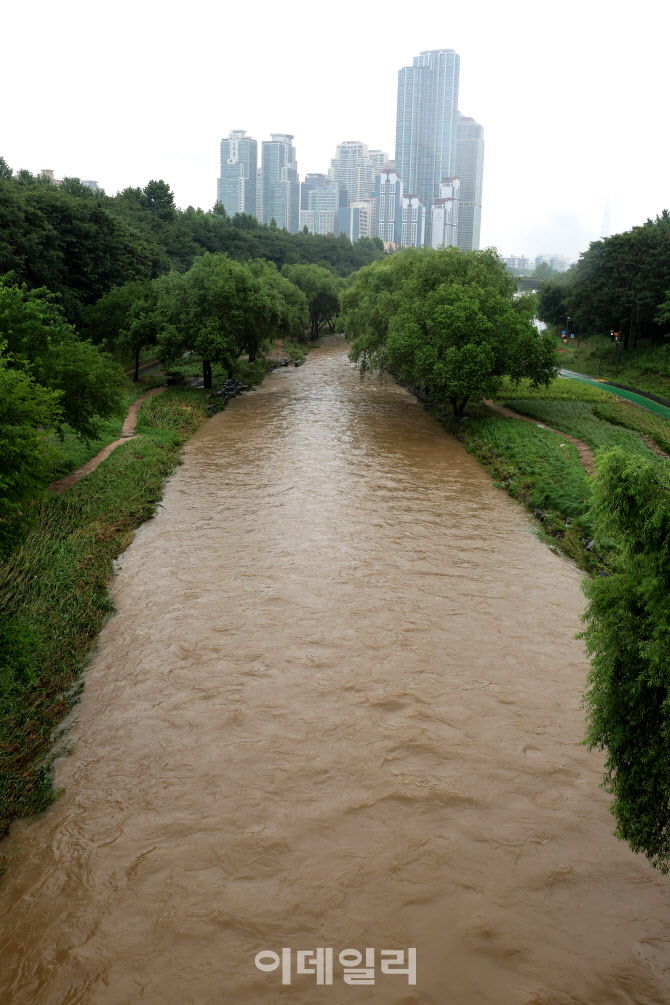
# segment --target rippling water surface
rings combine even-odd
[[[670,884],[613,838],[607,798],[599,788],[601,759],[580,745],[584,729],[579,703],[587,669],[576,633],[583,604],[577,571],[534,538],[525,512],[493,487],[488,476],[406,391],[391,382],[360,381],[337,337],[311,354],[305,367],[276,371],[259,390],[236,400],[191,438],[157,517],[142,528],[126,553],[114,589],[118,613],[106,626],[88,672],[71,754],[57,762],[57,781],[66,791],[41,818],[14,825],[6,847],[14,856],[0,896],[0,1000],[4,1003],[352,1003],[463,1005],[670,1003]],[[377,971],[374,986],[346,985],[336,960],[332,985],[316,987],[314,975],[295,975],[290,985],[254,967],[256,952],[319,947],[383,950],[417,947],[417,984]]]

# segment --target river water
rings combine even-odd
[[[138,531],[113,587],[118,611],[103,631],[70,736],[74,751],[56,764],[63,795],[40,818],[15,824],[4,847],[13,857],[0,897],[0,1000],[3,1004],[258,1003],[426,1005],[608,1005],[670,1002],[670,883],[613,838],[607,797],[599,788],[601,758],[580,745],[584,729],[579,703],[587,669],[576,633],[583,604],[577,571],[534,538],[528,517],[405,390],[391,382],[359,381],[337,336],[312,353],[304,367],[277,371],[255,392],[237,399],[191,438],[157,516]],[[345,983],[338,952],[374,948],[374,986]],[[332,984],[316,985],[317,974],[296,974],[296,950],[334,949]],[[291,984],[254,964],[257,952],[291,950]],[[416,986],[389,965],[388,950],[417,949]]]

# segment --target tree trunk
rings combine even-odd
[[[628,327],[626,332],[624,336],[623,349],[626,350],[628,349],[630,340],[632,333],[633,323],[633,319],[632,308],[631,313],[628,323]]]
[[[138,382],[139,376],[139,362],[140,350],[136,349],[134,352],[135,370],[133,380]]]
[[[459,418],[458,401],[457,397],[452,397],[449,399],[452,406],[453,414],[454,418],[457,419]]]
[[[248,361],[250,362],[254,362],[256,358],[256,353],[255,348],[252,348],[248,350]]]
[[[466,395],[463,399],[459,406],[458,411],[458,418],[460,419],[463,417],[465,408],[470,396],[471,395]]]
[[[203,387],[206,389],[211,389],[212,385],[212,369],[210,361],[203,360]]]

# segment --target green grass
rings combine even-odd
[[[587,509],[590,492],[589,478],[580,461],[575,447],[552,432],[522,421],[497,416],[471,418],[467,423],[466,448],[495,469],[496,481],[503,482],[511,495],[521,499],[533,508],[548,509],[572,518],[582,516]]]
[[[575,446],[554,433],[523,421],[496,415],[484,406],[475,406],[465,421],[459,425],[448,419],[444,424],[491,473],[497,486],[503,489],[533,512],[541,522],[541,536],[551,547],[564,553],[586,570],[595,570],[601,566],[601,558],[584,547],[593,538],[593,530],[587,515],[591,492],[591,480],[581,463]]]
[[[63,428],[63,438],[52,432],[45,436],[45,442],[48,447],[48,465],[49,481],[57,480],[80,467],[97,454],[101,449],[120,437],[123,423],[129,407],[141,395],[151,388],[165,384],[165,377],[151,375],[136,382],[128,382],[122,386],[122,403],[117,415],[100,421],[98,437],[87,442],[82,440],[66,423]]]
[[[525,399],[588,401],[592,402],[605,401],[610,401],[612,396],[610,392],[583,382],[566,378],[557,378],[550,383],[549,387],[533,387],[529,379],[524,379],[517,384],[513,384],[509,379],[505,378],[495,400],[499,402],[515,399]]]
[[[152,516],[162,495],[164,481],[178,462],[181,443],[206,417],[203,392],[179,387],[150,399],[141,410],[138,425],[141,435],[116,449],[94,472],[57,497],[49,494],[35,504],[32,531],[0,567],[0,654],[0,836],[13,818],[31,814],[45,808],[56,796],[50,771],[54,733],[77,699],[77,688],[86,656],[112,607],[107,587],[113,571],[113,560],[126,548],[138,526]]]
[[[605,379],[614,380],[618,383],[652,393],[670,399],[670,346],[664,345],[652,350],[648,343],[638,343],[637,354],[631,344],[628,350],[620,349],[618,376],[616,376],[616,344],[607,337],[603,340],[603,350],[600,376]],[[600,336],[590,336],[581,341],[580,348],[569,343],[560,357],[562,367],[593,376],[598,376],[598,362],[600,350]]]
[[[611,401],[608,403],[598,404],[593,407],[593,415],[600,419],[638,432],[644,437],[653,441],[663,451],[670,454],[670,422],[654,414],[632,404]]]
[[[654,456],[638,433],[606,421],[593,414],[594,405],[586,401],[534,400],[510,400],[509,406],[521,413],[576,437],[586,443],[595,450],[605,447],[620,446],[629,453],[642,455],[648,458]],[[613,397],[608,393],[608,403],[600,406],[607,408]]]
[[[288,356],[291,361],[304,360],[308,352],[313,346],[288,340],[284,340],[283,347]]]

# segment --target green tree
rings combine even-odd
[[[90,338],[97,345],[104,345],[111,350],[116,349],[120,334],[127,327],[130,312],[134,303],[145,298],[151,288],[151,283],[147,281],[131,281],[120,286],[116,286],[94,303],[85,309],[81,327],[82,334]]]
[[[60,403],[64,420],[85,439],[96,435],[99,419],[117,413],[120,403],[120,382],[122,378],[120,367],[108,356],[90,342],[79,339],[74,329],[67,321],[54,296],[44,289],[29,290],[23,286],[0,280],[0,338],[5,342],[11,367],[26,371],[43,387],[60,392]]]
[[[587,627],[583,634],[592,663],[585,701],[588,714],[588,744],[606,751],[605,788],[613,795],[612,812],[616,821],[616,834],[666,874],[670,865],[670,481],[663,465],[627,455],[618,447],[600,455],[593,486],[591,515],[596,531],[596,548],[611,555],[612,575],[585,580],[583,588],[589,601],[584,617]]]
[[[536,266],[532,274],[532,278],[543,280],[547,280],[551,279],[557,274],[557,270],[552,269],[550,265],[546,262],[542,262]]]
[[[204,388],[212,387],[212,363],[224,365],[230,374],[242,348],[246,321],[245,314],[252,286],[251,272],[247,267],[222,255],[206,254],[198,259],[186,274],[173,272],[157,281],[158,295],[157,301],[159,350],[165,362],[174,362],[189,351],[202,359]]]
[[[11,356],[7,354],[7,344],[0,341],[0,555],[5,554],[16,541],[29,512],[26,504],[34,498],[45,482],[45,461],[47,453],[44,437],[39,431],[52,427],[61,421],[60,393],[43,388],[25,370],[13,368]]]
[[[277,336],[299,339],[303,337],[309,316],[306,298],[302,290],[279,273],[274,263],[256,259],[248,264],[254,278],[262,283],[272,306],[260,322],[264,338],[270,339]]]
[[[537,294],[537,313],[539,318],[545,322],[559,327],[569,313],[568,300],[571,291],[568,273],[564,273],[543,282]]]
[[[503,376],[516,380],[527,377],[537,384],[549,382],[555,374],[557,358],[551,337],[536,330],[526,301],[514,299],[515,283],[493,251],[467,252],[450,248],[437,250],[408,251],[364,269],[343,296],[345,331],[352,344],[350,357],[365,373],[366,369],[391,371],[403,382],[416,386],[452,409],[455,418],[462,418],[467,402],[494,394]]]
[[[282,274],[299,288],[305,294],[309,312],[309,320],[312,340],[317,338],[321,329],[327,324],[332,324],[339,310],[339,285],[337,279],[329,269],[314,265],[303,265],[297,264],[283,267]]]
[[[154,216],[158,219],[165,222],[172,220],[177,212],[174,201],[174,196],[168,184],[162,180],[151,180],[144,188],[142,194],[142,205]]]
[[[59,188],[63,191],[72,196],[83,199],[96,199],[96,193],[88,186],[83,184],[79,178],[64,178],[60,183]]]
[[[0,157],[0,180],[8,181],[12,179],[13,175],[12,169],[10,167],[4,157]]]
[[[118,333],[116,345],[117,350],[131,352],[134,362],[134,382],[139,379],[140,353],[157,345],[160,333],[160,327],[157,315],[158,297],[158,290],[155,283],[139,284],[139,289],[135,288],[133,300],[127,311],[123,324]]]

